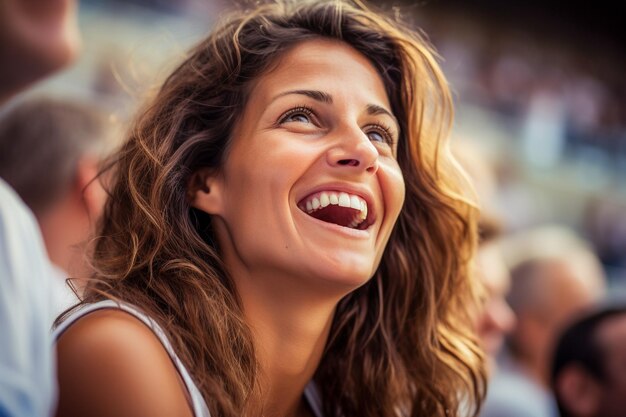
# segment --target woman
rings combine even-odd
[[[140,116],[115,164],[116,176],[95,250],[94,261],[98,274],[84,296],[85,307],[66,318],[58,332],[60,399],[58,415],[163,415],[264,416],[342,416],[455,415],[470,405],[474,414],[483,391],[482,358],[474,342],[466,312],[475,292],[467,273],[475,236],[473,209],[461,199],[446,152],[440,151],[452,111],[447,87],[428,47],[413,32],[362,7],[338,1],[267,5],[235,16],[218,27],[168,78],[157,95]]]

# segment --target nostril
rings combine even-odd
[[[343,160],[339,160],[338,163],[339,165],[348,166],[357,166],[359,165],[359,161],[355,159],[341,159]]]

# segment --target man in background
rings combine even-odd
[[[626,412],[626,306],[623,301],[619,304],[604,306],[580,318],[569,326],[559,339],[552,366],[552,384],[561,417],[623,417]]]
[[[95,108],[87,104],[66,100],[37,98],[21,103],[0,119],[0,175],[14,190],[35,215],[40,228],[48,255],[53,264],[56,277],[54,283],[58,295],[55,300],[55,313],[51,320],[78,300],[65,281],[70,276],[76,290],[81,290],[81,279],[89,275],[89,268],[85,261],[88,239],[92,236],[106,197],[98,176],[101,161],[110,147],[104,116]]]
[[[0,328],[2,332],[0,339],[0,416],[48,416],[53,412],[56,392],[55,366],[49,320],[54,308],[51,293],[53,279],[40,233],[33,215],[10,187],[0,178]],[[69,64],[77,53],[78,43],[75,0],[0,0],[0,105],[34,82]]]

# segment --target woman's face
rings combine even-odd
[[[366,282],[375,272],[403,203],[405,191],[403,176],[396,159],[396,146],[399,129],[388,100],[382,80],[367,59],[351,47],[336,41],[318,39],[304,42],[296,46],[283,56],[276,67],[255,82],[239,124],[235,128],[226,161],[220,174],[207,180],[207,192],[194,199],[194,206],[212,214],[220,246],[228,269],[236,277],[239,271],[265,272],[268,276],[319,280],[353,288]]]

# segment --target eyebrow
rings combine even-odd
[[[390,117],[399,125],[397,119],[390,111],[385,108],[375,104],[368,104],[366,108],[367,113],[370,115],[378,115],[382,114],[386,115]]]
[[[306,96],[314,100],[327,104],[333,104],[333,99],[331,95],[325,92],[318,90],[288,90],[290,91],[283,92],[275,96],[272,101],[284,96],[293,94],[302,95]],[[375,104],[367,104],[366,110],[369,115],[386,115],[392,118],[398,127],[399,129],[399,124],[397,119],[390,111],[383,107]]]
[[[293,94],[303,95],[308,97],[314,100],[328,104],[332,104],[333,100],[331,95],[322,91],[316,90],[292,90],[281,93],[274,97],[273,101],[280,97]]]

